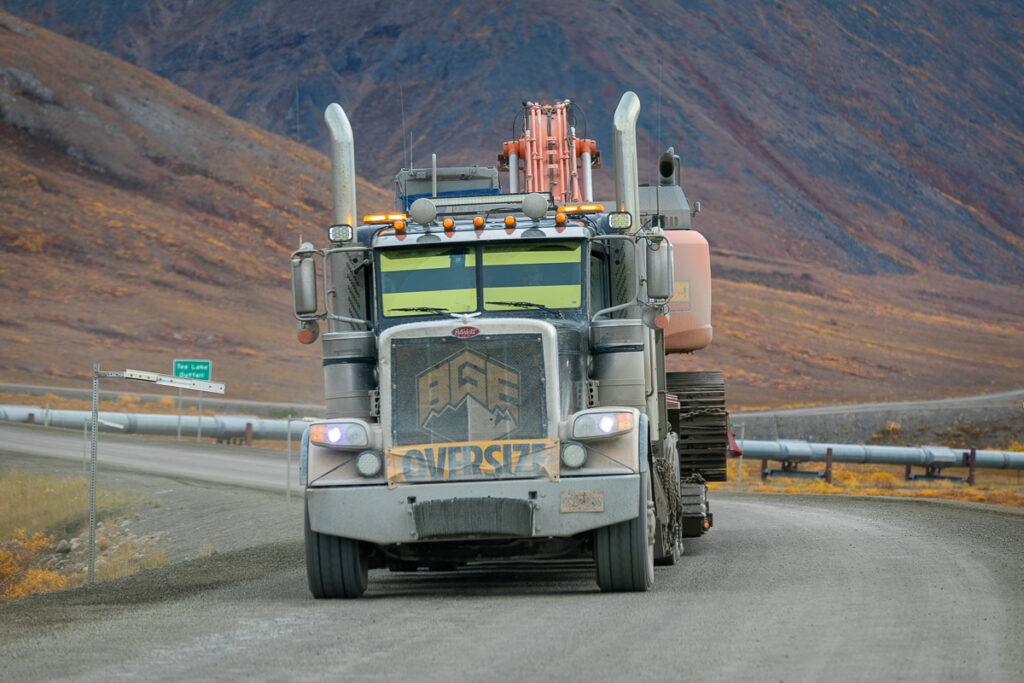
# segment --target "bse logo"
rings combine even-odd
[[[440,439],[450,441],[477,440],[490,440],[506,438],[518,427],[520,414],[519,373],[512,368],[469,350],[463,350],[416,377],[419,425]]]

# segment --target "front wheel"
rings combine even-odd
[[[304,533],[307,576],[309,589],[315,598],[358,598],[365,592],[368,582],[368,566],[367,559],[361,552],[360,542],[354,540],[316,532],[311,529],[307,504],[304,516]]]
[[[653,513],[653,498],[649,472],[642,472],[641,476],[644,495],[640,496],[641,505],[636,518],[598,529],[594,537],[594,552],[599,588],[605,592],[641,592],[649,590],[653,584],[654,572],[654,545],[652,521]]]

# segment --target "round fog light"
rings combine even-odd
[[[381,471],[382,463],[380,456],[374,451],[368,450],[360,453],[356,459],[356,469],[363,477],[372,477],[376,475]]]
[[[577,469],[583,466],[587,458],[587,450],[582,444],[575,442],[568,442],[563,447],[561,453],[561,462],[568,468]]]

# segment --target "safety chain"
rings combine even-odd
[[[664,492],[668,500],[669,521],[666,527],[666,534],[665,544],[670,548],[683,539],[682,526],[682,515],[681,500],[678,493],[678,487],[673,464],[669,459],[655,458],[655,467]]]
[[[723,416],[727,415],[727,411],[721,408],[704,408],[683,413],[681,412],[678,417],[680,420],[687,419],[694,417],[705,416]]]

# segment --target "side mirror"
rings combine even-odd
[[[312,251],[304,253],[300,251],[293,255],[291,262],[291,276],[293,307],[294,313],[298,316],[316,314],[318,307],[316,269]]]
[[[674,277],[672,251],[672,244],[668,239],[660,238],[647,241],[646,257],[647,296],[649,300],[669,300],[673,296],[674,284]]]

